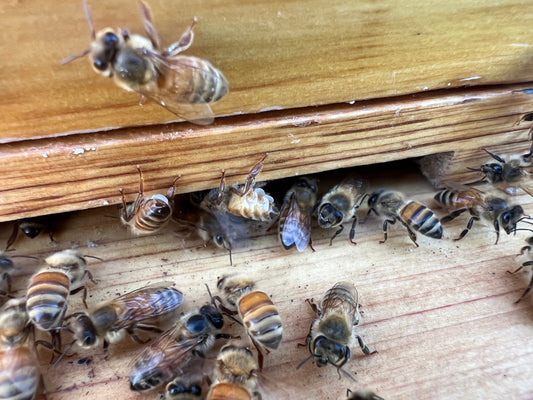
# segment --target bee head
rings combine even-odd
[[[117,34],[114,30],[108,28],[98,32],[95,39],[92,43],[89,57],[92,65],[96,72],[107,77],[112,77],[112,67],[118,50],[124,41],[124,39]]]
[[[338,210],[330,203],[326,203],[319,209],[318,216],[318,222],[320,226],[326,228],[335,226],[341,223],[343,218],[343,214]]]
[[[317,366],[321,367],[330,364],[340,368],[347,362],[350,357],[350,349],[346,346],[330,340],[324,336],[318,336],[311,344],[311,351],[316,360]]]
[[[502,226],[507,234],[509,234],[515,230],[517,223],[524,214],[524,211],[522,207],[517,205],[503,212],[500,217]]]

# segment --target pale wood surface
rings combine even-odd
[[[493,0],[480,2],[448,1],[409,1],[392,0],[387,2],[334,0],[290,1],[216,1],[153,0],[147,2],[152,9],[156,26],[165,45],[177,40],[195,15],[199,18],[195,42],[187,53],[208,59],[225,73],[230,83],[231,93],[214,107],[216,115],[259,112],[264,109],[297,107],[393,96],[443,88],[533,81],[530,28],[533,24],[529,1]],[[158,123],[176,120],[175,116],[154,103],[139,107],[137,95],[118,89],[110,80],[96,76],[86,59],[64,66],[59,65],[61,60],[88,47],[90,39],[81,1],[61,0],[45,2],[5,0],[0,3],[2,53],[10,56],[4,57],[0,85],[3,100],[0,104],[0,140],[4,142],[30,138]],[[113,2],[89,1],[96,29],[126,27],[133,32],[143,32],[136,3],[128,0],[118,0]]]
[[[14,254],[44,256],[60,249],[78,246],[82,253],[104,258],[103,262],[89,260],[89,268],[99,283],[89,285],[91,305],[151,282],[171,279],[185,295],[186,308],[198,307],[208,300],[204,282],[214,288],[217,277],[229,273],[243,272],[256,279],[259,288],[272,296],[284,321],[284,337],[280,350],[267,356],[265,374],[282,385],[290,396],[273,393],[279,387],[266,385],[272,398],[343,400],[347,388],[370,388],[386,399],[532,399],[531,381],[533,322],[532,294],[517,305],[513,303],[527,286],[530,276],[528,271],[510,275],[505,271],[514,269],[525,259],[516,256],[528,233],[520,232],[514,237],[503,234],[498,245],[494,245],[495,235],[490,224],[479,224],[460,242],[452,242],[467,222],[465,216],[445,226],[445,239],[438,241],[419,236],[420,247],[415,249],[402,226],[392,226],[387,244],[380,244],[381,224],[374,216],[356,229],[357,246],[349,244],[346,231],[329,247],[329,233],[315,229],[313,233],[315,252],[283,251],[274,234],[250,240],[247,247],[233,254],[234,266],[229,266],[227,252],[210,246],[203,247],[201,241],[174,227],[155,236],[132,238],[118,222],[116,208],[107,208],[73,213],[65,222],[53,245],[46,236],[16,241]],[[297,371],[295,366],[309,354],[306,348],[296,347],[305,340],[313,315],[304,299],[317,299],[336,282],[349,279],[357,286],[364,313],[358,331],[370,348],[378,350],[377,354],[364,358],[356,347],[346,370],[356,374],[357,383],[338,377],[335,368],[319,369],[310,361]],[[157,394],[133,395],[128,388],[129,363],[139,346],[127,340],[122,344],[112,347],[106,361],[101,351],[78,354],[66,360],[55,370],[47,364],[49,354],[43,354],[43,369],[50,399],[158,399]],[[405,190],[411,197],[432,206],[433,189],[405,165],[385,165],[357,170],[360,175],[369,179],[373,187],[385,185]],[[30,274],[40,266],[33,260],[18,259],[14,287],[21,296]],[[533,212],[533,203],[528,196],[519,196],[512,199],[523,204],[527,213]],[[81,295],[71,297],[71,311],[81,309]],[[1,226],[0,244],[7,239],[10,224]],[[328,178],[340,180],[347,171],[335,171]],[[93,359],[89,365],[78,364],[78,360],[88,355]],[[234,324],[230,331],[238,334],[240,328]]]
[[[479,152],[478,148],[513,143],[520,144],[522,153],[529,149],[528,138],[530,122],[519,122],[531,109],[531,97],[526,84],[439,92],[349,104],[271,112],[251,117],[233,117],[203,128],[184,123],[122,130],[8,144],[0,147],[4,175],[0,181],[0,221],[51,213],[115,204],[120,201],[118,189],[123,187],[131,201],[138,190],[138,178],[135,166],[140,165],[145,172],[146,190],[165,192],[176,175],[182,175],[177,188],[178,192],[188,192],[217,186],[222,168],[226,170],[229,183],[242,182],[249,169],[268,152],[263,172],[258,178],[266,180],[351,166],[368,164],[457,150]]]

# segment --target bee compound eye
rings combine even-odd
[[[111,32],[109,32],[105,34],[103,41],[105,47],[108,48],[114,47],[118,42],[118,37],[115,33]]]
[[[185,392],[186,390],[185,386],[183,383],[179,382],[174,382],[176,383],[172,383],[169,385],[167,390],[169,394],[173,395],[177,395]]]
[[[107,61],[104,60],[100,58],[98,58],[94,60],[93,64],[95,68],[101,71],[103,71],[107,69],[108,65]]]
[[[201,387],[198,385],[192,385],[190,391],[192,394],[197,395],[201,395]]]
[[[30,238],[34,238],[41,233],[42,229],[43,228],[30,226],[28,227],[24,227],[22,230],[22,231],[26,236]]]

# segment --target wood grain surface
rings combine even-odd
[[[529,149],[528,134],[531,122],[519,122],[532,108],[532,95],[527,84],[436,92],[356,103],[271,112],[258,115],[225,118],[208,127],[199,127],[186,123],[123,129],[114,131],[19,142],[0,146],[0,155],[3,165],[3,176],[0,182],[0,221],[38,215],[96,207],[120,203],[119,188],[123,188],[132,201],[138,190],[138,175],[135,167],[140,164],[145,174],[145,191],[166,192],[176,175],[183,175],[177,186],[178,194],[217,186],[223,168],[230,183],[242,182],[249,169],[267,153],[264,169],[259,178],[266,180],[359,165],[370,164],[457,150],[479,152],[479,148],[514,143],[525,152]]]
[[[333,0],[291,1],[221,1],[147,0],[164,45],[176,41],[195,15],[199,20],[194,44],[186,53],[207,59],[224,72],[230,83],[231,93],[213,108],[217,115],[255,113],[263,110],[328,104],[394,96],[444,88],[533,81],[531,41],[529,31],[533,21],[528,2],[507,0],[491,0],[480,2],[447,1],[410,1],[391,0],[386,2]],[[90,39],[81,1],[3,0],[0,5],[1,24],[0,37],[4,58],[0,84],[2,99],[0,103],[0,140],[6,142],[24,139],[175,121],[177,117],[154,103],[138,107],[138,96],[118,88],[110,80],[97,76],[85,59],[61,67],[60,60],[88,48]],[[136,3],[126,0],[112,2],[88,1],[95,27],[129,28],[132,33],[143,33]]]
[[[133,237],[117,222],[117,209],[109,208],[72,213],[64,222],[53,244],[45,235],[33,240],[21,237],[10,254],[44,256],[64,248],[77,247],[84,254],[101,257],[102,262],[90,258],[88,267],[99,282],[95,285],[88,283],[89,306],[155,281],[173,281],[185,296],[184,310],[197,308],[209,300],[204,283],[214,289],[217,277],[231,273],[242,273],[255,278],[258,288],[271,296],[284,320],[284,336],[280,349],[266,357],[264,398],[344,400],[346,389],[369,388],[386,399],[532,399],[531,379],[533,322],[532,295],[514,304],[529,282],[530,270],[510,275],[525,258],[516,256],[529,234],[520,231],[515,237],[503,234],[498,245],[494,245],[495,235],[490,224],[478,223],[462,241],[452,242],[467,222],[465,216],[445,225],[443,239],[439,241],[419,236],[420,248],[415,248],[401,225],[392,225],[388,242],[382,244],[381,222],[373,216],[356,229],[357,246],[349,244],[346,230],[329,246],[329,232],[313,229],[313,242],[316,252],[284,251],[273,233],[252,240],[233,254],[234,265],[230,266],[227,252],[202,243],[189,231],[174,226],[154,236]],[[296,367],[308,354],[308,349],[296,345],[303,343],[314,315],[304,299],[318,299],[335,283],[344,280],[352,281],[357,287],[363,314],[357,331],[376,354],[366,357],[355,347],[345,370],[355,375],[356,382],[338,376],[335,368],[319,368],[311,361],[296,371]],[[129,391],[128,379],[132,359],[142,346],[127,340],[111,347],[107,357],[101,351],[87,352],[77,349],[55,369],[48,364],[49,354],[42,352],[42,366],[49,399],[158,399],[158,393],[138,395]],[[445,214],[432,203],[433,190],[407,163],[352,170],[369,180],[372,187],[385,186],[404,190],[411,198],[427,203],[440,215]],[[17,295],[23,295],[29,277],[41,264],[34,260],[16,259],[17,271],[13,283]],[[325,183],[342,179],[349,171],[338,171],[321,178],[322,192],[329,188]],[[531,197],[519,196],[512,200],[522,204],[528,214],[533,212]],[[73,295],[70,301],[69,313],[82,309],[81,295]],[[240,327],[228,320],[226,331],[241,334]],[[2,224],[0,243],[6,241],[10,225]],[[65,333],[64,343],[70,342]]]

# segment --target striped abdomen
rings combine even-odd
[[[6,349],[0,352],[0,398],[8,400],[34,400],[38,388],[40,377],[40,372],[38,366],[38,362],[28,346],[18,346],[18,347]]]
[[[172,215],[172,209],[167,198],[163,195],[154,195],[142,203],[135,215],[134,222],[134,227],[141,233],[151,233],[163,227],[170,219]]]
[[[438,239],[442,238],[443,231],[439,220],[429,208],[413,200],[407,202],[398,210],[398,215],[404,223],[414,230],[419,232],[427,236]]]
[[[354,285],[348,282],[340,282],[336,284],[324,294],[321,304],[321,315],[327,316],[332,312],[339,312],[346,316],[347,320],[349,317],[347,329],[350,329],[356,322],[356,318],[358,299],[358,294]],[[329,332],[323,332],[327,334]]]
[[[447,189],[443,189],[436,194],[434,198],[439,204],[450,209],[457,209],[472,208],[478,205],[483,206],[484,202],[483,198],[481,193],[475,190],[455,191]]]
[[[228,211],[233,214],[257,221],[272,221],[279,213],[274,203],[273,197],[265,193],[262,188],[257,188],[242,196],[238,194],[230,192],[230,196],[227,205]]]
[[[252,396],[247,388],[232,383],[223,382],[215,384],[211,387],[207,396],[206,400],[251,400]]]
[[[187,65],[190,72],[189,86],[185,92],[180,94],[179,101],[185,103],[209,103],[218,101],[228,93],[228,83],[222,72],[215,68],[212,64],[205,60],[196,57],[186,56],[179,56],[180,62]]]
[[[259,291],[255,291],[242,296],[239,300],[238,305],[239,313],[244,324],[247,328],[248,332],[253,339],[262,345],[269,349],[277,349],[281,341],[283,329],[281,319],[276,308],[267,294]]]
[[[27,298],[26,307],[29,317],[39,329],[47,331],[54,329],[60,326],[64,315],[67,309],[67,302],[70,292],[70,285],[69,278],[65,273],[58,271],[45,270],[34,275],[29,284],[26,297]]]

